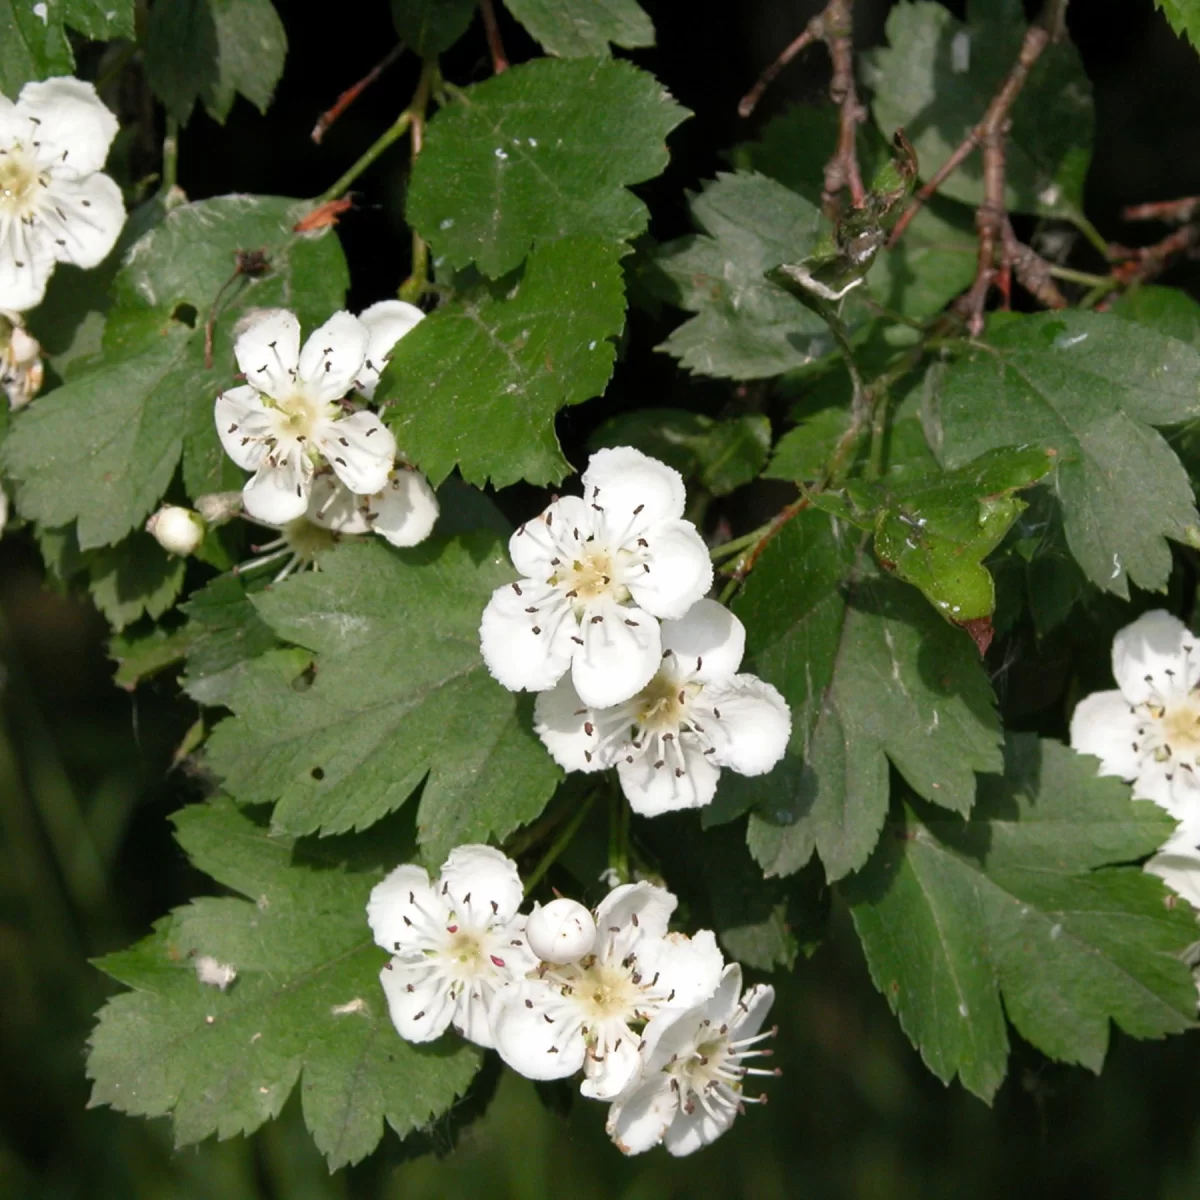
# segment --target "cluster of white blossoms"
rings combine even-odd
[[[1133,797],[1153,801],[1181,822],[1161,850],[1146,863],[1145,869],[1163,879],[1170,888],[1200,911],[1200,652],[1195,637],[1180,620],[1161,609],[1146,613],[1117,633],[1112,648],[1113,673],[1119,688],[1091,694],[1077,705],[1071,720],[1070,739],[1074,750],[1100,758],[1099,774],[1120,777],[1133,785]]]
[[[393,955],[380,976],[398,1034],[414,1043],[434,1040],[451,1027],[474,1043],[497,1050],[504,1062],[529,1079],[554,1080],[582,1073],[581,1093],[610,1103],[607,1129],[617,1147],[632,1155],[663,1143],[671,1154],[687,1155],[723,1134],[746,1104],[766,1099],[744,1095],[746,1077],[779,1073],[747,1064],[772,1052],[760,1046],[775,1030],[760,1031],[775,994],[769,985],[743,991],[740,965],[725,963],[711,930],[688,936],[667,930],[677,899],[663,888],[644,882],[616,886],[594,911],[563,897],[522,915],[523,888],[514,862],[486,845],[464,845],[451,852],[436,881],[414,864],[397,867],[371,893],[366,914],[377,943]]]
[[[216,427],[223,447],[237,465],[254,473],[241,492],[246,516],[281,533],[278,543],[263,548],[304,560],[316,530],[342,535],[378,534],[396,546],[413,546],[429,535],[438,515],[437,499],[427,480],[398,457],[393,433],[365,406],[372,400],[387,358],[398,341],[424,318],[419,308],[398,300],[378,302],[358,316],[337,312],[301,345],[301,327],[293,313],[280,309],[253,311],[241,325],[233,350],[246,383],[219,394],[215,406]]]
[[[598,450],[582,477],[583,497],[557,497],[538,517],[519,528],[509,542],[510,558],[522,578],[496,589],[483,614],[480,631],[482,654],[491,674],[507,689],[537,691],[536,730],[553,757],[566,770],[595,771],[614,767],[634,811],[647,816],[711,803],[722,766],[750,776],[770,771],[784,754],[791,728],[789,707],[776,689],[753,675],[739,673],[746,631],[735,616],[705,596],[714,580],[708,549],[692,523],[684,519],[685,491],[680,473],[631,447]]]

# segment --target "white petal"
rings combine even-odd
[[[625,1155],[635,1155],[647,1151],[661,1142],[668,1126],[679,1110],[678,1098],[671,1086],[671,1076],[661,1071],[657,1071],[642,1081],[626,1095],[619,1098],[611,1105],[606,1123],[606,1131],[619,1150]]]
[[[598,741],[594,714],[581,701],[573,685],[569,674],[565,674],[554,687],[537,695],[534,713],[534,729],[557,764],[567,771],[595,772],[609,764],[595,753]]]
[[[300,324],[292,313],[283,309],[263,309],[254,313],[241,325],[234,347],[235,357],[240,370],[253,385],[273,398],[285,399],[295,391],[296,385],[294,374],[298,367],[300,339]]]
[[[1144,869],[1162,879],[1171,890],[1184,899],[1196,909],[1200,911],[1200,853],[1191,854],[1175,853],[1159,853],[1147,861]]]
[[[390,952],[394,951],[397,943],[403,944],[409,939],[406,931],[412,927],[405,924],[404,916],[414,902],[423,911],[437,914],[439,921],[446,915],[446,906],[432,888],[427,873],[420,866],[405,864],[394,869],[372,889],[367,906],[367,918],[377,945]]]
[[[1186,806],[1179,803],[1176,790],[1179,773],[1173,770],[1173,764],[1169,761],[1160,763],[1150,757],[1141,768],[1137,776],[1133,781],[1133,798],[1151,801],[1161,807],[1168,813],[1181,819],[1187,815]]]
[[[705,724],[716,748],[715,761],[744,775],[758,775],[770,771],[783,757],[791,732],[791,716],[787,703],[776,688],[752,675],[737,675],[727,683],[707,685],[702,694],[703,703],[719,714],[711,729]]]
[[[307,457],[296,450],[278,459],[278,466],[272,467],[265,460],[243,490],[245,513],[269,524],[279,526],[304,515],[308,506],[308,494],[311,483],[312,467]]]
[[[214,417],[219,438],[226,453],[240,468],[257,471],[268,450],[263,439],[272,432],[275,422],[257,390],[248,384],[229,389],[217,397],[214,408]]]
[[[680,1110],[664,1136],[664,1146],[672,1156],[681,1157],[689,1155],[714,1141],[730,1128],[736,1115],[736,1109],[714,1106],[715,1118],[697,1104],[692,1115]]]
[[[775,998],[774,987],[764,984],[758,984],[746,992],[741,1001],[742,1017],[731,1020],[732,1040],[739,1040],[757,1035],[766,1019]]]
[[[499,990],[491,1008],[490,1023],[496,1049],[505,1063],[526,1077],[535,1080],[563,1078],[579,1071],[584,1063],[586,1044],[577,1027],[559,1014],[562,1010],[561,997],[557,988],[546,980],[533,979],[515,982]],[[545,1020],[547,1014],[554,1018],[550,1023]]]
[[[1138,774],[1141,755],[1133,749],[1138,740],[1139,719],[1121,690],[1092,693],[1077,704],[1070,722],[1070,746],[1079,753],[1093,755],[1100,759],[1099,775],[1113,775],[1132,781]]]
[[[558,611],[550,610],[538,614],[536,619],[546,621],[545,625],[534,625],[534,618],[525,611],[532,596],[545,594],[545,589],[532,579],[523,579],[515,585],[503,585],[494,592],[482,615],[480,630],[481,652],[488,669],[501,685],[511,690],[542,691],[553,687],[570,666],[574,647],[570,639],[577,627],[566,603],[561,604]]]
[[[312,523],[344,535],[361,535],[371,532],[372,527],[364,512],[368,498],[356,496],[333,475],[323,473],[315,476],[312,484],[306,516]]]
[[[455,1012],[456,1004],[450,997],[447,982],[423,964],[411,966],[395,958],[380,971],[380,979],[388,1002],[391,1019],[401,1037],[414,1042],[424,1042],[436,1039],[447,1029]]]
[[[495,1044],[490,1025],[490,1006],[493,994],[490,988],[484,995],[484,989],[476,987],[459,997],[453,1019],[454,1026],[460,1035],[475,1044],[488,1049],[494,1048]]]
[[[23,222],[0,216],[0,309],[21,313],[37,306],[44,297],[46,287],[55,265],[53,240],[42,226],[27,226]]]
[[[515,915],[523,899],[523,886],[515,863],[497,849],[483,844],[468,844],[455,847],[441,868],[440,882],[456,910],[485,916],[487,925],[493,921],[506,922]]]
[[[118,120],[99,98],[93,84],[68,76],[25,84],[17,101],[17,116],[30,120],[27,128],[35,131],[33,136],[40,144],[38,155],[40,162],[54,163],[57,169],[83,175],[98,171],[104,164],[110,146],[119,128]]]
[[[554,575],[556,568],[550,560],[560,555],[552,534],[577,529],[585,536],[591,531],[590,511],[577,496],[565,496],[559,498],[540,514],[517,529],[510,538],[509,551],[514,567],[524,576],[543,581]]]
[[[664,888],[645,882],[617,886],[611,891],[596,909],[596,922],[599,929],[606,930],[613,926],[622,927],[631,924],[636,915],[640,937],[644,939],[658,939],[666,934],[670,917],[678,903],[677,898]]]
[[[669,812],[706,806],[714,799],[721,769],[710,760],[716,756],[706,756],[687,743],[681,746],[683,757],[683,775],[677,775],[675,764],[669,760],[657,769],[648,754],[635,757],[633,763],[622,760],[617,763],[620,783],[633,811],[641,816],[652,817]]]
[[[584,502],[601,506],[605,529],[628,543],[653,525],[682,518],[686,501],[686,493],[682,477],[677,471],[631,447],[602,448],[592,456],[582,478]]]
[[[713,569],[707,547],[691,523],[679,521],[647,531],[648,548],[644,552],[649,571],[635,571],[626,581],[635,602],[657,617],[679,619],[712,587]]]
[[[108,175],[97,173],[78,180],[54,179],[39,210],[39,217],[53,237],[56,259],[85,269],[97,266],[111,251],[125,223],[126,213],[120,188]]]
[[[387,359],[397,342],[423,320],[425,314],[414,305],[398,300],[384,300],[371,305],[357,317],[367,329],[369,336],[364,365],[356,380],[357,389],[369,399],[373,398],[381,374]]]
[[[1181,678],[1185,672],[1184,647],[1194,645],[1194,638],[1181,621],[1164,610],[1154,610],[1146,613],[1117,633],[1112,648],[1113,671],[1118,685],[1131,704],[1139,703],[1156,694],[1165,682],[1162,672],[1172,670]]]
[[[741,663],[745,646],[745,629],[741,621],[726,607],[712,599],[699,599],[682,618],[661,622],[662,651],[673,651],[679,663],[679,670],[704,683],[729,679],[736,673]]]
[[[672,1010],[684,1010],[698,1006],[712,997],[721,981],[724,962],[712,931],[701,930],[690,937],[676,933],[643,942],[638,947],[638,967],[643,976],[659,973],[659,989],[675,993],[663,1007]]]
[[[589,1098],[605,1101],[613,1100],[633,1084],[641,1073],[642,1059],[638,1049],[638,1037],[624,1027],[621,1032],[611,1039],[600,1060],[589,1056],[584,1062],[585,1078],[580,1087],[581,1094]]]
[[[387,486],[390,473],[393,469],[396,447],[394,436],[373,412],[361,411],[336,420],[322,421],[314,427],[313,438],[342,482],[357,495],[369,496],[381,491]]]
[[[585,608],[578,632],[585,642],[582,647],[576,646],[572,666],[572,677],[575,688],[584,703],[598,709],[609,708],[630,699],[649,683],[657,671],[662,658],[659,624],[656,618],[636,607],[618,605],[609,597],[604,597]]]
[[[366,326],[349,312],[342,311],[335,314],[309,336],[300,354],[298,371],[307,394],[317,401],[331,402],[338,399],[351,390],[364,365],[369,341],[369,334]],[[376,487],[354,490],[375,491],[382,487],[382,480]]]
[[[436,494],[424,476],[417,471],[398,467],[391,472],[387,485],[370,498],[370,511],[376,515],[370,526],[391,544],[398,547],[410,547],[419,544],[431,534],[440,511]]]

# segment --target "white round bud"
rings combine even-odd
[[[596,926],[592,915],[586,907],[571,899],[559,898],[544,906],[536,905],[526,925],[526,938],[530,949],[543,961],[560,965],[575,961],[592,951],[595,942]]]
[[[164,505],[148,519],[145,529],[170,553],[181,556],[190,555],[198,548],[206,533],[205,523],[198,513],[186,508],[170,505]]]

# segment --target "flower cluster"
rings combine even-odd
[[[1155,802],[1181,823],[1160,850],[1146,864],[1146,870],[1161,877],[1174,891],[1200,910],[1200,652],[1195,638],[1182,622],[1162,609],[1146,613],[1116,634],[1112,650],[1112,667],[1118,689],[1091,694],[1077,705],[1071,720],[1070,737],[1074,750],[1100,758],[1100,774],[1117,776],[1132,784],[1134,797]]]
[[[393,433],[364,405],[373,398],[386,359],[398,341],[424,317],[420,310],[402,301],[382,301],[355,316],[347,312],[336,313],[301,345],[299,321],[288,310],[258,310],[243,323],[233,350],[246,383],[222,393],[216,400],[214,420],[224,449],[241,468],[255,472],[242,491],[246,516],[290,536],[297,523],[339,534],[377,533],[396,546],[413,546],[429,535],[438,515],[437,499],[425,478],[398,459]],[[346,399],[354,393],[363,403]]]
[[[614,767],[633,809],[647,816],[711,803],[722,766],[747,775],[767,773],[784,754],[791,728],[789,707],[775,688],[751,675],[738,673],[746,638],[741,622],[718,603],[704,598],[714,579],[708,550],[693,524],[683,518],[686,497],[682,478],[676,471],[628,446],[597,451],[582,477],[583,497],[559,497],[509,539],[510,557],[521,578],[496,590],[482,615],[481,652],[492,675],[508,689],[537,691],[536,730],[554,759],[566,770],[593,771]]]
[[[397,867],[372,891],[366,914],[377,943],[393,955],[380,973],[392,1020],[401,1036],[416,1043],[434,1040],[451,1027],[474,1043],[497,1050],[504,1062],[531,1080],[553,1080],[582,1073],[581,1093],[610,1103],[607,1128],[615,1144],[626,1154],[640,1153],[662,1142],[673,1155],[687,1155],[724,1133],[745,1104],[763,1099],[744,1095],[746,1077],[778,1073],[746,1064],[771,1052],[758,1046],[775,1031],[760,1032],[775,993],[764,984],[743,992],[740,965],[725,964],[712,931],[702,930],[690,937],[667,929],[677,899],[663,888],[644,881],[615,887],[593,912],[565,897],[521,915],[523,889],[515,864],[494,848],[466,844],[451,852],[436,882],[414,864]]]

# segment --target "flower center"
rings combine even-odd
[[[567,597],[575,602],[576,609],[582,610],[590,602],[610,593],[619,604],[628,598],[628,590],[620,583],[613,585],[619,571],[609,550],[596,550],[572,559],[569,566],[560,566],[548,582],[552,585],[563,588]]]
[[[0,210],[18,219],[28,216],[36,207],[36,200],[42,184],[35,166],[26,154],[18,148],[13,148],[0,155]]]
[[[699,685],[685,685],[668,673],[661,670],[635,699],[635,719],[645,733],[677,731],[688,712],[688,702],[692,694],[699,690]]]
[[[597,1025],[608,1020],[628,1021],[635,1018],[642,993],[638,985],[634,983],[632,970],[619,964],[597,961],[584,968],[577,980],[572,983],[588,1024]]]
[[[460,979],[467,979],[490,970],[489,960],[485,952],[479,936],[474,932],[461,929],[451,937],[445,956],[452,961]]]
[[[325,406],[315,403],[307,396],[302,393],[295,393],[289,397],[275,402],[278,415],[278,435],[281,440],[288,438],[307,441],[311,440],[316,426],[323,416]]]
[[[1170,746],[1175,753],[1183,752],[1193,754],[1200,749],[1200,704],[1190,698],[1186,701],[1171,706],[1163,711],[1159,723],[1164,744]]]

